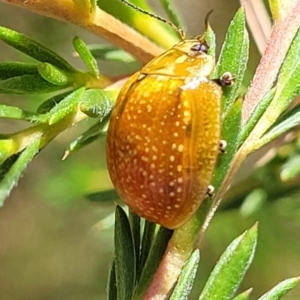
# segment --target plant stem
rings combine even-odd
[[[242,123],[245,124],[258,103],[270,89],[275,82],[277,74],[295,35],[300,26],[300,0],[297,0],[293,7],[289,7],[289,12],[286,17],[286,18],[275,23],[267,47],[254,76],[252,83],[245,97],[243,106]],[[260,128],[258,132],[262,133]],[[257,140],[257,137],[253,138]]]
[[[150,61],[154,57],[158,55],[162,52],[162,49],[126,25],[97,7],[93,12],[87,11],[83,11],[82,7],[77,5],[71,0],[42,0],[38,1],[34,0],[3,0],[4,2],[15,5],[42,15],[61,20],[80,26],[104,38],[119,47],[127,51],[137,58],[140,62],[144,64]]]

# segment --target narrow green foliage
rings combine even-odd
[[[86,198],[91,201],[96,202],[117,202],[117,201],[119,198],[119,196],[115,190],[116,189],[109,189],[105,190],[87,195]]]
[[[256,147],[261,146],[273,140],[280,135],[294,128],[298,125],[300,124],[300,105],[296,105],[291,111],[286,114],[285,114],[280,118],[278,120],[262,137],[257,143]]]
[[[142,272],[146,262],[149,255],[153,240],[155,234],[156,224],[145,220],[142,240],[140,258],[138,268],[137,277],[137,281],[139,281],[140,276]]]
[[[184,30],[183,21],[180,19],[179,14],[176,10],[172,3],[172,1],[168,0],[160,0],[160,2],[166,13],[171,22],[177,27]]]
[[[300,38],[300,29],[299,29],[293,41],[285,59],[281,68],[276,86],[276,92],[273,100],[271,105],[272,109],[276,109],[280,113],[285,110],[292,101],[296,95],[300,92],[300,62],[299,58]]]
[[[208,299],[212,300],[227,299],[232,299],[248,268],[253,259],[256,246],[257,234],[257,227],[256,225],[237,238],[231,243],[222,255],[219,261],[213,270],[198,300],[204,300]]]
[[[48,99],[39,106],[37,110],[38,113],[43,114],[47,113],[54,107],[70,94],[73,93],[69,91],[64,93],[63,93],[56,96],[50,97],[52,98]]]
[[[274,97],[276,90],[275,88],[269,91],[261,101],[260,101],[245,125],[242,128],[240,133],[239,134],[239,140],[238,142],[240,146],[243,142],[244,142],[251,132],[259,120],[270,104]]]
[[[144,296],[148,288],[163,257],[166,248],[168,243],[174,231],[161,227],[158,232],[156,236],[155,240],[152,246],[148,257],[142,273],[138,284],[135,291],[135,299],[143,299]]]
[[[133,292],[135,284],[135,272],[136,268],[135,261],[135,256],[134,243],[129,221],[126,214],[123,209],[119,206],[116,207],[115,226],[115,265],[116,279],[118,300],[126,300],[131,299]]]
[[[109,114],[111,110],[113,105],[113,101],[111,100],[110,93],[102,90],[96,89],[91,89],[85,91],[81,98],[79,107],[81,111],[89,116],[89,117],[98,118],[102,121],[104,117],[105,117]]]
[[[43,79],[54,85],[62,86],[67,87],[68,83],[69,83],[69,79],[66,73],[48,63],[41,63],[39,64],[38,65],[38,70]]]
[[[107,116],[101,123],[99,122],[94,125],[78,137],[73,141],[70,144],[66,150],[66,152],[65,157],[69,156],[72,153],[88,145],[97,139],[101,137],[106,135],[107,130],[108,126],[108,122],[109,116]]]
[[[19,62],[2,62],[4,63],[0,63],[0,80],[4,80],[19,76],[26,75],[38,75],[39,73],[36,64],[25,63]]]
[[[0,39],[7,44],[24,53],[39,61],[48,63],[61,69],[61,70],[65,70],[71,72],[76,70],[66,61],[58,55],[52,51],[40,44],[22,34],[10,29],[0,26]]]
[[[115,262],[114,260],[111,264],[109,272],[108,280],[107,291],[107,300],[118,300],[117,293],[116,277],[115,268]]]
[[[243,79],[247,64],[248,59],[249,43],[249,39],[247,31],[245,27],[245,13],[243,8],[240,8],[231,22],[226,35],[224,43],[223,43],[219,59],[217,63],[216,70],[216,77],[220,77],[226,72],[231,72],[235,79],[233,86],[224,88],[224,93],[222,101],[223,111],[223,116],[226,115],[228,110],[235,101],[238,96],[239,90]]]
[[[215,59],[216,55],[216,37],[214,32],[209,24],[208,25],[207,29],[206,27],[205,35],[205,39],[209,46],[208,53],[210,55],[214,57]]]
[[[283,281],[277,285],[264,295],[257,300],[276,300],[280,299],[292,289],[297,285],[300,279],[299,277],[295,277],[297,278],[293,278],[287,279]]]
[[[87,66],[90,72],[96,77],[100,76],[99,75],[99,70],[97,64],[97,63],[94,57],[83,40],[78,37],[76,37],[73,39],[73,43],[74,47],[83,61]]]
[[[136,281],[138,281],[137,277],[138,265],[139,267],[140,254],[141,234],[140,235],[141,229],[141,218],[134,213],[130,210],[129,211],[129,219],[132,231],[133,238],[135,251],[135,256],[136,276]]]
[[[21,120],[37,123],[42,116],[37,115],[39,114],[32,113],[21,109],[17,107],[9,106],[0,104],[0,118],[18,119]]]
[[[242,100],[236,101],[228,112],[224,120],[223,120],[221,136],[223,140],[225,140],[227,144],[224,154],[220,153],[218,161],[214,178],[212,183],[215,188],[218,189],[222,183],[224,178],[226,175],[232,160],[238,148],[237,138],[239,134],[241,125],[241,116]]]
[[[54,85],[50,83],[45,80],[39,75],[30,74],[28,75],[17,76],[6,80],[0,81],[0,93],[17,94],[40,94],[52,92],[60,90],[61,86]]]
[[[27,167],[28,163],[32,160],[39,150],[40,140],[41,139],[37,139],[22,152],[19,157],[15,161],[15,157],[11,162],[11,166],[4,166],[7,170],[0,170],[0,174],[2,174],[2,179],[0,183],[0,206],[3,206],[5,200],[9,195],[12,189],[17,183],[21,176],[23,172]],[[1,164],[0,169],[3,169]]]
[[[282,0],[268,0],[269,5],[272,15],[273,19],[276,20],[279,14],[281,4],[280,6],[280,4]]]
[[[51,125],[61,120],[71,114],[77,113],[78,105],[85,90],[85,88],[80,88],[72,93],[66,97],[54,107],[53,108],[49,113],[50,118],[49,119],[49,125]]]
[[[2,135],[0,141],[0,164],[2,167],[2,163],[3,163],[11,156],[16,153],[16,146],[14,142],[9,136],[6,136]],[[1,177],[4,171],[0,171],[0,180],[1,178]],[[8,166],[10,167],[10,165],[7,165],[5,167],[5,173],[6,171]]]
[[[258,188],[250,192],[245,198],[240,208],[241,214],[246,217],[250,216],[259,211],[268,198],[268,194],[267,193],[264,189]]]
[[[280,174],[280,178],[284,181],[289,181],[297,177],[300,173],[300,155],[298,154],[297,154],[288,159],[282,166]]]
[[[136,59],[131,55],[125,51],[121,49],[116,48],[115,46],[110,45],[94,44],[96,45],[91,45],[87,46],[92,55],[97,59],[99,59],[107,61],[115,61],[125,63],[129,63],[136,62]]]
[[[181,273],[177,283],[173,292],[170,298],[170,300],[187,300],[193,285],[198,267],[200,259],[200,254],[199,249],[195,250],[187,261]]]
[[[233,300],[248,300],[251,294],[253,289],[251,288],[242,293],[236,296]]]

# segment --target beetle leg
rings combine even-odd
[[[232,86],[235,80],[235,77],[229,72],[225,72],[220,78],[214,79],[212,80],[214,81],[221,86]]]
[[[211,199],[214,195],[214,190],[215,190],[214,186],[210,185],[208,185],[207,191],[206,193]]]
[[[226,153],[227,141],[225,140],[220,140],[219,143],[219,149],[222,154]]]

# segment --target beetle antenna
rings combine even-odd
[[[209,25],[209,18],[212,13],[213,13],[213,9],[211,10],[207,13],[207,14],[205,18],[205,22],[204,20],[205,24],[205,28],[208,29]]]
[[[154,18],[166,24],[167,24],[175,30],[180,36],[183,41],[185,38],[185,33],[182,29],[177,27],[176,25],[162,17],[159,16],[143,9],[137,6],[126,0],[119,0],[128,6],[144,14]],[[211,13],[210,11],[209,15]]]

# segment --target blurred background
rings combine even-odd
[[[103,226],[98,222],[114,211],[114,203],[100,203],[88,201],[85,195],[112,187],[105,165],[105,139],[100,139],[87,147],[71,155],[66,161],[62,161],[63,154],[69,143],[88,127],[88,120],[59,136],[34,159],[0,212],[0,299],[11,300],[84,300],[105,299],[105,293],[108,267],[113,254],[113,228],[111,219]],[[280,194],[280,187],[274,179],[277,167],[283,163],[272,154],[267,160],[273,162],[267,169],[262,167],[249,177],[249,168],[269,149],[264,149],[258,154],[252,156],[241,171],[237,182],[242,178],[243,182],[229,195],[212,222],[201,245],[201,263],[191,299],[195,299],[217,260],[230,242],[257,221],[259,222],[259,239],[255,259],[242,285],[242,290],[253,287],[253,300],[285,278],[300,275],[300,205],[298,187],[298,181],[293,182],[293,194],[289,193],[289,186],[285,186]],[[102,43],[102,39],[74,26],[40,16],[0,2],[0,24],[22,32],[57,52],[78,68],[83,67],[78,58],[73,56],[72,39],[76,34],[89,44]],[[182,1],[176,0],[178,7],[190,35],[196,35],[204,30],[204,18],[208,11],[215,9],[209,21],[217,34],[218,50],[226,33],[226,28],[239,6],[239,1],[208,0],[204,1],[188,0]],[[36,108],[41,103],[42,97],[19,97],[0,94],[0,103],[15,105],[25,108]],[[0,61],[12,59],[27,61],[26,57],[0,42]],[[0,120],[1,133],[10,133],[25,127],[25,123]],[[258,187],[262,194],[261,201],[253,209],[249,208],[249,200],[244,196]],[[253,73],[259,60],[259,53],[252,40],[250,51],[249,74]],[[300,299],[300,286],[288,294],[285,299]],[[298,147],[297,141],[292,139],[294,145],[280,150],[287,156]],[[158,14],[165,15],[155,0],[149,2],[155,8]],[[111,67],[107,63],[99,66],[101,71]],[[276,197],[268,191],[273,189],[277,191]]]

